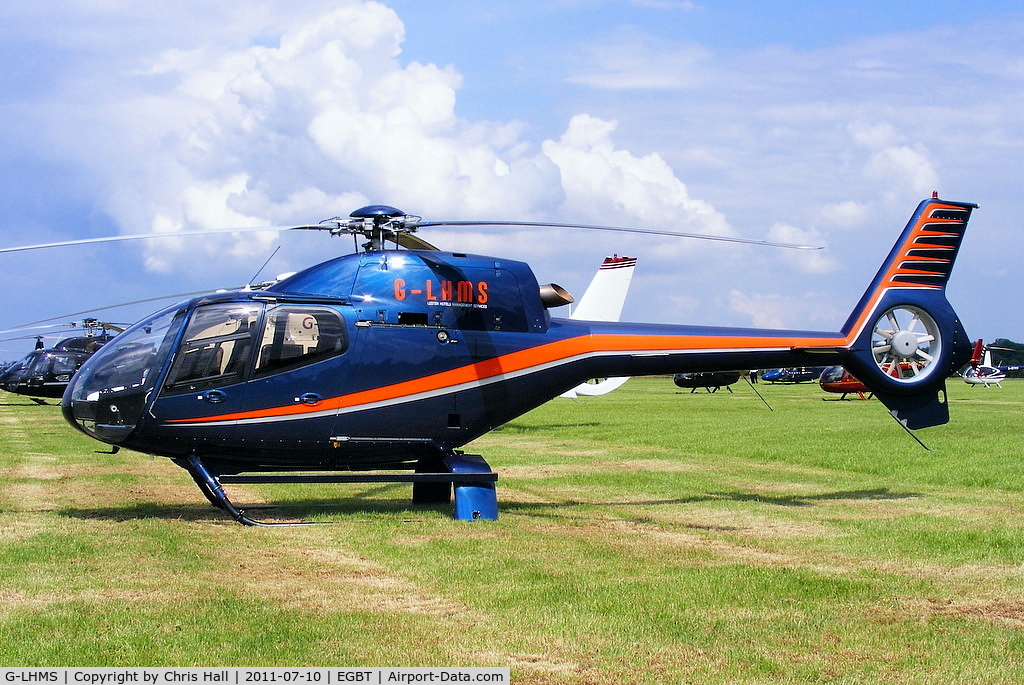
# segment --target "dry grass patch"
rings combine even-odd
[[[480,452],[485,454],[499,449],[505,453],[520,453],[530,455],[540,454],[545,455],[566,457],[607,458],[610,449],[604,446],[597,446],[585,445],[578,441],[564,441],[552,440],[548,438],[517,435],[500,431],[479,438],[467,447],[467,451]]]
[[[0,516],[0,542],[7,543],[15,543],[32,538],[47,528],[48,524],[39,517],[30,513],[20,512],[16,513],[10,512],[3,512]]]
[[[954,605],[948,610],[954,613],[969,617],[998,622],[1006,624],[1017,630],[1024,629],[1024,600],[1023,601],[993,602],[981,604]]]
[[[390,572],[379,563],[338,546],[325,535],[308,529],[261,530],[265,535],[251,541],[229,534],[230,544],[216,545],[217,569],[211,572],[209,581],[241,596],[273,602],[289,609],[318,612],[398,612],[439,616],[472,616],[472,611],[454,600],[431,593],[405,578]]]
[[[1024,601],[1013,599],[1000,599],[982,600],[975,598],[961,600],[957,599],[919,598],[900,598],[895,606],[888,610],[880,609],[872,612],[872,620],[882,623],[905,620],[909,618],[923,622],[935,617],[967,618],[995,624],[1015,631],[1024,630]]]

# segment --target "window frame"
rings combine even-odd
[[[192,311],[181,340],[175,352],[167,377],[162,385],[161,396],[180,395],[219,386],[235,384],[246,381],[252,361],[252,351],[255,335],[260,329],[265,307],[262,303],[244,302],[219,302],[199,306]],[[191,328],[204,316],[219,308],[228,316],[232,310],[245,309],[254,309],[255,320],[250,322],[247,329],[205,337],[189,337]],[[225,363],[222,358],[217,364],[220,373],[206,374],[213,359],[206,361],[202,375],[178,379],[187,360],[191,355],[202,355],[204,348],[212,347],[214,357],[225,350],[226,343],[243,344],[248,339],[248,348],[235,352],[233,345],[227,353],[231,358]],[[208,328],[195,332],[199,335]]]
[[[350,344],[345,318],[337,309],[329,306],[282,302],[266,309],[257,335],[251,368],[251,379],[260,379],[291,371],[343,355],[348,351]],[[273,352],[273,346],[282,346],[297,343],[287,341],[286,333],[289,319],[293,315],[310,316],[315,319],[318,339],[322,334],[324,322],[319,317],[326,316],[333,317],[335,328],[326,334],[336,337],[336,343],[318,353],[306,352],[293,357],[277,356],[275,363],[273,353],[265,361],[264,356]],[[279,326],[283,315],[285,331],[275,327],[270,343],[266,342],[271,325]],[[322,343],[319,339],[317,347]]]

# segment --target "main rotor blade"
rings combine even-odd
[[[17,333],[31,331],[39,331],[57,328],[72,332],[79,331],[88,332],[95,329],[112,330],[122,333],[129,324],[122,324],[96,320],[92,323],[80,321],[47,324],[39,323],[34,325],[28,324],[5,330],[0,330],[0,334]],[[14,339],[19,339],[29,337],[51,337],[44,334],[27,334]],[[46,321],[58,319],[55,317]]]
[[[410,232],[423,227],[445,226],[456,227],[489,226],[556,228],[595,230],[651,235],[656,235],[801,250],[822,250],[823,246],[806,245],[714,235],[617,226],[541,222],[499,221],[433,221],[417,222],[405,232],[391,232],[387,239],[394,240],[407,249],[437,250],[435,246],[417,237],[412,236]],[[295,230],[308,230],[337,232],[338,228],[325,223],[317,225],[243,227],[227,229],[199,229],[175,232],[122,235],[62,241],[47,243],[0,248],[0,254],[14,252],[59,247],[183,236],[229,234],[252,232],[279,232]]]
[[[147,298],[111,305],[95,307],[72,313],[53,317],[24,324],[12,330],[30,329],[40,324],[45,324],[52,321],[68,319],[79,316],[107,310],[165,300],[179,300],[209,293],[214,293],[220,290],[228,291],[241,289],[241,287],[223,289],[211,288],[189,292]]]
[[[439,251],[439,248],[424,240],[418,236],[411,233],[397,233],[392,239],[400,246],[408,250],[416,250]]]
[[[57,247],[137,240],[196,235],[213,235],[220,234],[227,235],[246,232],[278,232],[292,230],[330,230],[330,227],[321,225],[305,225],[301,226],[280,226],[246,227],[227,229],[200,229],[176,232],[121,235],[63,241],[49,243],[0,248],[0,253],[5,253]]]
[[[417,223],[417,227],[444,226],[492,226],[561,228],[610,231],[654,235],[658,235],[764,246],[806,250],[822,250],[824,246],[815,246],[759,240],[703,234],[687,233],[650,229],[596,225],[573,224],[541,222],[485,221],[426,221]]]

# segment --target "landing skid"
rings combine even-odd
[[[266,527],[275,526],[307,525],[311,522],[269,522],[253,519],[231,502],[223,488],[224,484],[291,483],[350,483],[405,482],[413,484],[413,503],[418,504],[445,504],[451,502],[454,489],[454,517],[458,520],[497,520],[498,514],[495,484],[498,476],[480,456],[452,452],[437,463],[437,467],[445,469],[437,472],[419,470],[415,473],[391,474],[364,472],[293,474],[259,474],[213,475],[196,455],[175,461],[187,470],[205,497],[216,507],[224,511],[241,525]]]
[[[866,396],[865,393],[861,391],[853,391],[846,393],[842,393],[841,397],[837,398],[832,398],[822,397],[823,401],[843,401],[847,400],[847,396],[851,394],[856,394],[860,400],[865,401],[873,398],[873,393],[868,393]]]

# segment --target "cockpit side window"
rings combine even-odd
[[[282,305],[268,310],[257,353],[255,371],[257,377],[277,373],[320,361],[344,353],[347,348],[347,339],[344,323],[338,311],[325,307]]]
[[[29,370],[29,374],[40,375],[47,373],[51,364],[52,359],[51,356],[45,353],[40,353],[34,359]]]
[[[81,359],[75,356],[55,354],[51,371],[54,374],[61,375],[74,373],[81,364]]]
[[[165,394],[179,394],[218,385],[227,385],[241,381],[248,364],[254,336],[262,306],[241,302],[210,305],[196,309],[188,326],[165,385]]]

